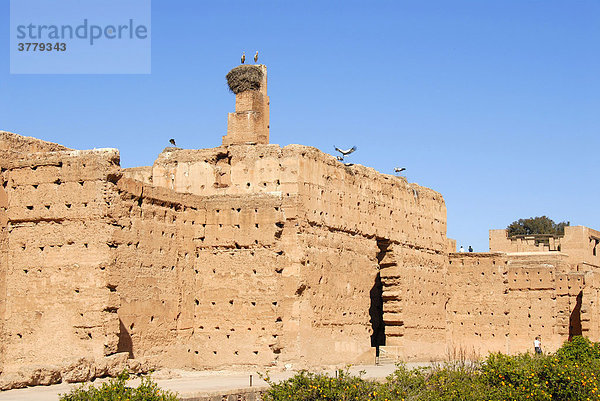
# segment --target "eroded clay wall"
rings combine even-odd
[[[277,145],[238,145],[234,146],[195,150],[167,148],[159,156],[152,169],[152,182],[154,186],[167,188],[179,192],[206,196],[215,195],[242,195],[260,193],[268,193],[290,197],[297,193],[298,158],[294,149],[300,145],[291,145],[282,149]]]
[[[7,152],[0,151],[0,339],[5,339],[4,328],[6,301],[6,275],[8,268],[8,239],[7,216],[8,199],[6,189],[8,183],[6,178],[8,167],[8,156]],[[0,373],[3,369],[5,358],[4,341],[0,341]]]
[[[266,366],[297,358],[296,329],[290,322],[298,279],[292,272],[288,254],[294,253],[295,238],[288,238],[288,226],[295,234],[295,225],[287,225],[281,198],[267,195],[202,197],[180,194],[165,189],[148,187],[132,180],[122,179],[119,183],[121,202],[118,213],[121,230],[116,235],[117,262],[112,274],[121,302],[119,316],[121,323],[120,350],[129,352],[132,357],[152,364],[177,368],[219,368],[239,366]]]
[[[508,237],[507,230],[505,229],[494,229],[489,231],[489,247],[491,252],[537,252],[560,251],[565,251],[561,237],[547,237],[544,242],[536,240],[536,236],[526,236]]]
[[[415,305],[406,297],[396,300],[396,306],[411,303],[410,308],[387,310],[390,343],[399,346],[407,345],[407,355],[427,357],[436,353],[441,344],[445,329],[443,306],[446,296],[443,289],[447,259],[446,211],[443,199],[437,192],[407,182],[404,178],[379,174],[375,170],[361,166],[346,166],[331,156],[311,147],[292,145],[281,148],[276,145],[241,146],[199,150],[169,150],[162,153],[153,166],[152,184],[180,192],[208,195],[268,194],[279,197],[284,201],[297,198],[298,202],[288,202],[284,207],[285,213],[298,216],[301,226],[300,236],[330,238],[318,246],[322,258],[313,258],[311,269],[304,265],[298,267],[298,275],[308,281],[322,278],[314,272],[330,271],[327,254],[335,255],[339,268],[349,273],[344,284],[350,289],[345,303],[354,305],[361,310],[351,314],[327,294],[332,290],[323,285],[313,287],[314,297],[297,301],[304,311],[313,315],[312,304],[318,309],[331,302],[335,318],[328,326],[341,328],[343,336],[346,325],[356,325],[351,340],[343,337],[335,347],[330,346],[335,340],[323,341],[331,349],[348,350],[361,354],[368,351],[370,340],[369,325],[370,291],[378,273],[378,241],[389,241],[395,253],[395,264],[402,273],[400,279],[391,274],[387,280],[382,276],[389,306],[404,287],[423,284],[432,295]],[[324,337],[331,335],[316,320],[300,324],[300,330],[322,332]],[[340,250],[340,243],[356,242],[361,251]],[[309,247],[302,243],[298,247],[305,256],[311,252]],[[421,355],[417,348],[427,349],[427,355]],[[404,326],[404,313],[407,317],[408,325]],[[424,315],[429,316],[428,320],[417,318]],[[357,321],[347,322],[350,315]],[[352,264],[345,261],[355,258]],[[315,357],[322,358],[316,350]]]
[[[110,176],[118,170],[118,152],[114,150],[71,151],[13,154],[3,168],[3,201],[6,208],[4,215],[8,240],[4,238],[5,259],[2,268],[4,273],[3,344],[4,369],[0,377],[0,387],[56,382],[60,380],[83,380],[106,373],[116,351],[118,336],[117,301],[107,286],[106,274],[111,227],[104,218],[109,207],[107,194],[111,192]]]
[[[561,241],[563,245],[562,250],[569,255],[570,262],[575,265],[579,265],[576,270],[585,271],[593,270],[597,267],[600,267],[600,231],[594,230],[590,228],[582,226],[570,226],[565,228],[565,234]]]
[[[5,131],[0,130],[0,151],[9,151],[15,153],[23,153],[23,154],[39,152],[65,151],[70,149],[62,145],[41,140],[36,138],[23,136]],[[8,158],[4,160],[8,160]]]
[[[295,293],[294,321],[298,322],[298,345],[302,359],[309,365],[316,366],[320,364],[373,363],[375,356],[371,343],[373,308],[371,293],[376,290],[377,282],[378,262],[376,257],[378,253],[377,242],[373,239],[303,222],[297,233],[299,254],[295,265],[301,281]]]
[[[360,270],[371,275],[369,283],[373,283],[379,268],[382,282],[383,318],[385,325],[385,343],[386,347],[393,346],[398,355],[407,359],[425,359],[437,356],[444,351],[445,329],[445,318],[444,305],[447,298],[445,290],[445,277],[447,261],[446,211],[443,199],[437,192],[407,182],[405,178],[383,175],[365,166],[347,166],[313,148],[302,147],[295,150],[299,153],[298,184],[301,202],[301,215],[313,226],[324,230],[346,234],[352,238],[370,239],[371,245]],[[333,243],[332,250],[340,248]],[[384,260],[376,261],[378,255]]]
[[[545,351],[555,351],[571,336],[584,334],[589,328],[590,311],[598,297],[594,290],[580,298],[580,293],[586,293],[585,273],[570,272],[567,255],[553,252],[525,254],[502,254],[458,253],[450,254],[447,285],[449,296],[447,309],[448,327],[448,343],[450,355],[459,351],[483,356],[488,352],[518,353],[532,351],[532,343],[536,336],[541,336]]]
[[[450,255],[447,280],[449,297],[446,309],[448,325],[447,330],[448,338],[447,351],[449,356],[459,358],[465,356],[470,359],[480,356],[484,357],[487,352],[510,352],[510,309],[508,303],[508,269],[506,256],[501,254],[469,253],[454,253]]]

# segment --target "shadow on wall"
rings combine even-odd
[[[582,336],[581,312],[582,300],[583,295],[583,291],[580,291],[576,298],[576,304],[570,316],[569,327],[569,335],[568,340],[570,341],[575,336]]]
[[[377,273],[374,284],[370,292],[370,306],[369,310],[370,320],[372,327],[373,334],[371,336],[371,347],[385,346],[385,327],[383,319],[383,309],[382,286],[380,273]]]
[[[119,336],[119,340],[117,348],[117,352],[128,352],[129,356],[129,360],[134,358],[132,340],[131,336],[121,319],[119,319],[120,327]]]

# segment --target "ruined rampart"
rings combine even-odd
[[[230,83],[236,96],[236,113],[231,113],[223,146],[211,149],[165,148],[152,166],[120,169],[118,151],[111,149],[77,151],[35,139],[0,131],[0,389],[62,381],[80,381],[128,369],[141,372],[154,368],[212,369],[244,367],[305,367],[373,362],[377,353],[385,359],[425,360],[482,355],[491,351],[514,353],[530,350],[533,337],[541,335],[546,350],[556,349],[567,338],[582,334],[599,341],[600,323],[595,317],[600,311],[600,232],[583,227],[566,227],[565,235],[545,238],[508,238],[503,230],[490,230],[490,253],[454,253],[456,242],[446,237],[446,206],[440,193],[360,165],[352,165],[309,146],[290,145],[283,148],[269,143],[269,98],[266,92],[266,66],[247,66],[237,70]]]
[[[105,217],[110,206],[110,193],[114,174],[118,172],[119,153],[114,150],[72,151],[68,150],[30,153],[13,153],[11,158],[3,163],[3,219],[6,225],[3,229],[2,297],[3,373],[1,378],[2,386],[55,382],[59,380],[76,381],[107,373],[120,357],[116,356],[118,337],[118,300],[111,291],[107,278],[107,268],[110,264],[110,251],[111,224]]]
[[[371,352],[371,341],[365,341],[364,333],[371,335],[376,326],[382,328],[385,320],[388,345],[399,346],[403,354],[422,357],[431,356],[443,348],[445,322],[444,305],[446,298],[444,287],[446,260],[446,211],[442,197],[435,191],[409,183],[404,178],[382,175],[372,169],[361,166],[347,166],[312,147],[293,145],[282,148],[275,145],[239,146],[203,150],[169,150],[161,154],[153,166],[152,184],[180,192],[208,196],[247,196],[262,194],[282,199],[286,227],[297,227],[286,245],[298,248],[290,261],[292,270],[307,287],[297,304],[304,314],[314,316],[298,322],[298,340],[307,360],[324,361],[323,355],[333,355],[330,361],[341,362],[348,357],[348,353],[362,355]],[[415,307],[412,297],[400,296],[416,286],[427,287],[428,295]],[[387,300],[385,312],[372,306],[382,297]],[[385,257],[387,261],[380,277],[380,259]],[[336,338],[333,354],[330,347],[332,336]],[[413,311],[398,316],[401,309]],[[235,238],[245,238],[245,233],[238,233]],[[424,355],[415,349],[427,350]],[[377,345],[386,345],[381,339]],[[323,341],[313,341],[317,336]]]

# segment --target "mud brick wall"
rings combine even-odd
[[[370,246],[363,251],[362,274],[370,273],[370,280],[365,278],[363,282],[374,284],[379,273],[382,285],[383,311],[383,320],[385,324],[385,344],[399,347],[401,356],[408,359],[433,357],[443,351],[445,339],[445,275],[447,263],[446,211],[443,199],[437,192],[408,182],[403,178],[379,174],[375,170],[361,166],[345,166],[331,157],[311,148],[297,148],[293,150],[299,154],[298,187],[300,198],[300,215],[313,226],[323,230],[344,234],[356,241],[360,238],[370,240]],[[341,248],[332,243],[332,252]],[[339,260],[346,260],[341,254]],[[356,287],[363,291],[367,288]],[[348,269],[353,272],[359,269]]]
[[[8,201],[8,197],[6,189],[8,182],[7,176],[9,157],[6,151],[0,150],[0,339],[5,339],[4,327],[6,304],[6,275],[8,268],[8,252],[9,248],[8,235],[8,219],[7,215]],[[5,341],[0,341],[0,371],[3,371],[5,360]]]
[[[293,262],[298,275],[312,286],[312,291],[304,292],[296,304],[307,315],[318,315],[312,305],[318,305],[317,310],[327,303],[338,313],[329,325],[331,333],[326,332],[318,319],[304,319],[299,325],[299,331],[321,331],[327,335],[337,334],[341,338],[337,345],[332,345],[336,340],[323,341],[322,347],[341,350],[331,359],[337,361],[343,354],[347,360],[349,349],[356,358],[369,351],[371,316],[367,315],[371,305],[370,293],[376,280],[380,267],[377,260],[380,243],[389,242],[389,251],[395,250],[394,263],[402,273],[400,280],[392,274],[381,275],[388,305],[411,303],[402,313],[413,316],[408,318],[409,325],[404,327],[404,318],[396,307],[389,308],[386,323],[390,326],[386,334],[394,345],[408,344],[410,357],[423,356],[415,350],[425,343],[428,357],[443,348],[445,326],[443,305],[445,301],[444,283],[447,260],[446,209],[440,193],[407,182],[404,178],[384,175],[364,166],[345,166],[333,157],[311,147],[292,145],[281,148],[276,145],[252,146],[234,146],[203,150],[169,150],[162,153],[153,166],[152,184],[180,192],[188,192],[200,195],[234,195],[267,194],[279,197],[284,201],[283,210],[288,218],[297,218],[300,229],[297,250],[301,255]],[[346,274],[336,276],[350,289],[345,301],[328,296],[331,290],[322,283],[328,276],[312,275],[316,272],[331,272],[332,259]],[[430,295],[415,308],[412,299],[393,300],[403,287],[410,287],[421,283],[434,289]],[[345,338],[345,324],[357,324],[352,339]],[[311,267],[301,263],[315,250],[325,257],[312,257]],[[361,309],[351,314],[341,306],[343,302]],[[308,351],[317,342],[307,343],[308,352],[320,360],[323,353]],[[357,243],[361,251],[350,251],[345,243]],[[309,237],[313,245],[305,245]],[[313,282],[321,278],[321,286]],[[357,321],[347,320],[352,316]],[[420,319],[424,315],[431,319]],[[334,334],[333,327],[339,327]],[[319,236],[324,240],[316,241]]]
[[[111,180],[118,169],[119,154],[114,150],[68,151],[13,154],[9,161],[2,165],[3,192],[1,196],[3,229],[2,249],[3,323],[2,337],[4,363],[0,386],[9,383],[13,386],[85,379],[106,373],[107,364],[115,359],[118,338],[117,299],[111,292],[106,277],[110,244],[111,227],[104,217],[110,205]],[[27,140],[25,145],[14,148],[32,150]],[[38,149],[44,147],[34,142]]]
[[[508,296],[508,272],[506,256],[501,254],[467,253],[454,253],[450,255],[447,280],[449,299],[446,308],[448,323],[448,355],[457,357],[465,355],[469,358],[483,356],[488,352],[508,352],[508,345],[510,334],[510,309],[507,304]]]
[[[589,329],[590,311],[596,308],[597,293],[589,284],[586,290],[585,273],[571,272],[567,254],[534,252],[527,254],[503,254],[458,253],[450,254],[447,285],[449,296],[447,309],[449,344],[449,352],[454,354],[458,350],[484,355],[488,352],[514,353],[532,351],[533,338],[541,336],[545,351],[555,351],[573,332],[574,321],[581,322],[582,329],[576,334],[584,334]],[[581,291],[590,291],[590,295],[577,300]]]
[[[378,266],[376,257],[378,250],[375,240],[315,225],[303,223],[297,233],[299,252],[294,264],[300,283],[295,291],[293,323],[298,325],[298,345],[301,358],[310,366],[322,364],[342,363],[374,362],[374,353],[371,347],[372,321],[372,307],[371,293],[376,285]]]
[[[289,321],[297,279],[290,274],[286,244],[286,230],[281,198],[272,196],[256,195],[239,197],[227,196],[200,197],[147,186],[123,178],[119,183],[121,202],[120,210],[121,232],[116,233],[117,259],[113,275],[121,301],[119,316],[121,323],[120,350],[129,352],[131,356],[157,365],[181,368],[221,368],[235,366],[265,366],[296,357],[297,348],[287,343],[285,322]]]
[[[532,349],[532,341],[539,334],[547,351],[559,348],[568,333],[568,318],[565,334],[564,317],[569,315],[572,310],[569,293],[564,293],[561,288],[570,276],[562,277],[569,269],[567,256],[557,253],[534,254],[526,255],[511,255],[508,264],[508,276],[509,296],[507,300],[510,311],[510,352],[523,352]]]

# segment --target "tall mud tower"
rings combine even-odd
[[[229,72],[226,77],[230,89],[236,96],[236,102],[235,113],[228,113],[228,126],[227,135],[223,137],[223,146],[235,144],[269,144],[269,98],[267,94],[267,70],[265,65],[240,65]]]

